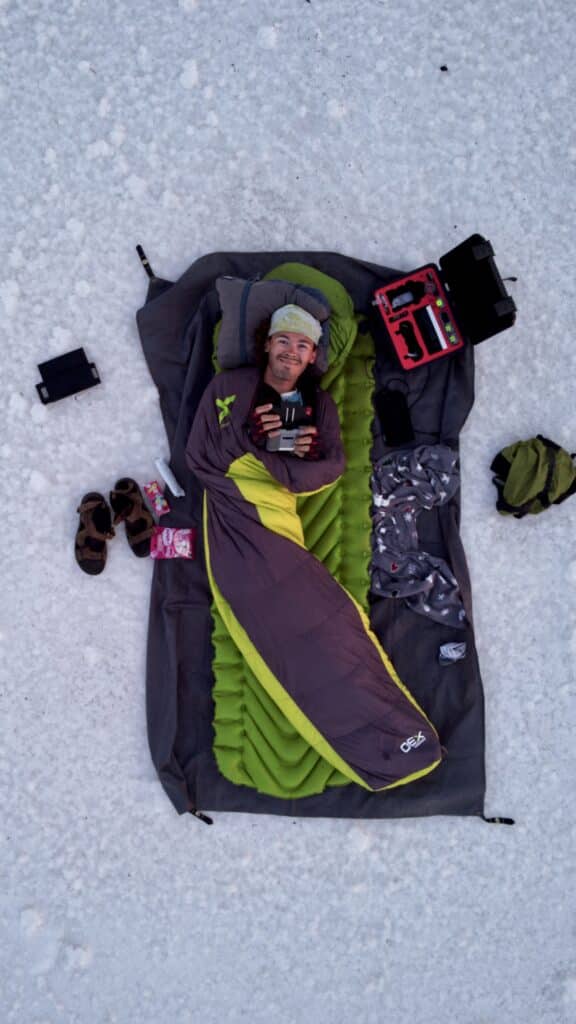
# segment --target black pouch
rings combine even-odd
[[[42,383],[36,385],[38,394],[43,404],[49,404],[92,387],[100,383],[100,378],[95,363],[89,363],[83,347],[37,365],[42,378]]]
[[[379,422],[386,444],[390,446],[399,446],[409,443],[414,440],[414,433],[409,410],[405,394],[400,390],[388,388],[383,388],[374,395],[374,403]]]

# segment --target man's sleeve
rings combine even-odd
[[[221,457],[218,446],[215,442],[218,437],[218,423],[216,401],[216,377],[207,386],[198,405],[186,446],[185,454],[187,466],[202,480],[206,475],[210,475],[214,470],[218,470]]]

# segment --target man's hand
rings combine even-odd
[[[270,403],[255,408],[252,412],[250,418],[250,430],[253,441],[257,444],[268,437],[274,437],[278,436],[282,427],[282,421],[278,414],[271,412],[274,406]]]
[[[250,434],[254,443],[262,447],[266,444],[267,438],[274,438],[280,435],[283,428],[281,417],[273,411],[272,403],[255,407],[250,416]],[[303,426],[298,429],[298,434],[292,451],[286,454],[294,455],[300,458],[318,458],[320,454],[317,428],[313,426]]]
[[[318,445],[317,436],[318,432],[316,426],[303,426],[299,428],[299,434],[295,441],[295,445],[293,450],[293,454],[301,458],[308,456],[316,456]]]

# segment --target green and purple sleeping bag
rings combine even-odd
[[[439,764],[442,756],[436,731],[399,677],[369,625],[365,609],[370,545],[369,499],[371,390],[367,385],[372,346],[369,334],[358,335],[351,301],[339,284],[311,268],[287,264],[268,276],[297,277],[329,291],[333,314],[331,359],[318,402],[319,429],[327,450],[324,459],[316,462],[264,451],[251,444],[245,424],[260,374],[255,368],[245,367],[216,375],[200,401],[186,448],[186,461],[204,487],[204,534],[206,565],[214,602],[214,752],[221,772],[233,781],[282,798],[304,796],[352,782],[372,792],[392,788],[425,776]],[[342,522],[346,520],[351,529],[343,537]],[[338,413],[343,430],[344,458]]]

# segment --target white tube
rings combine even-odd
[[[172,493],[176,497],[180,497],[185,496],[185,492],[176,479],[171,469],[163,458],[159,458],[155,460],[155,466]]]

